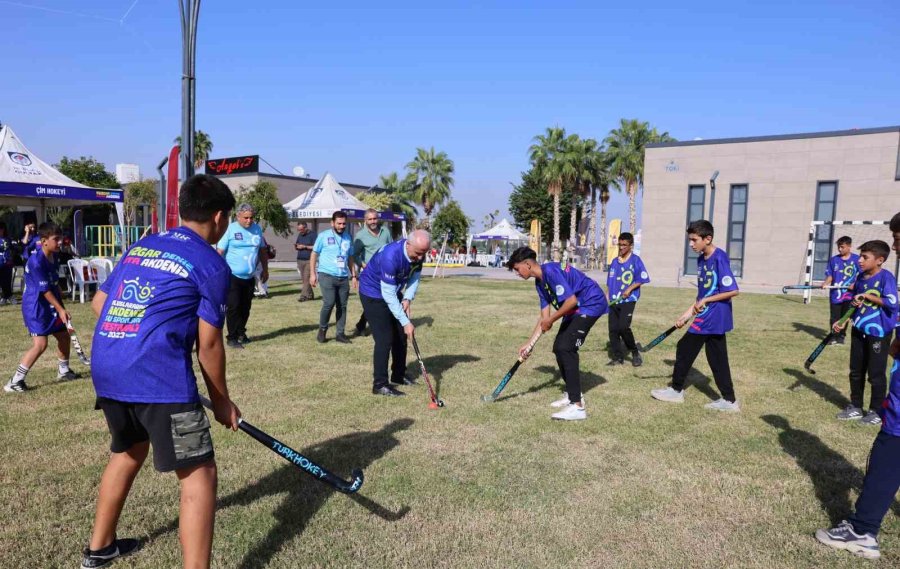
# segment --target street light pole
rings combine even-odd
[[[200,0],[179,0],[181,19],[183,54],[182,91],[182,119],[181,140],[182,176],[185,180],[194,174],[194,144],[195,122],[195,79],[196,57],[196,41],[200,4]]]

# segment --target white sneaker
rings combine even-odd
[[[561,411],[553,414],[551,419],[562,420],[583,420],[587,418],[585,408],[574,404],[570,404]]]
[[[650,391],[653,398],[661,401],[677,403],[682,403],[684,400],[684,392],[676,390],[670,386],[664,389],[657,389]]]
[[[728,412],[740,412],[740,406],[736,401],[732,403],[722,398],[719,399],[703,406],[707,409]]]
[[[567,394],[565,396],[551,403],[550,406],[554,408],[561,408],[570,405],[571,401],[569,399]],[[582,393],[581,398],[582,404],[585,399]]]

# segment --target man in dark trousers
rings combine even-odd
[[[307,222],[303,221],[299,221],[296,226],[298,234],[296,239],[295,248],[297,252],[297,266],[301,279],[301,292],[298,301],[303,302],[314,298],[313,288],[310,285],[311,266],[310,261],[310,257],[317,237],[317,233],[309,229]]]
[[[373,372],[373,394],[388,396],[401,396],[405,394],[390,385],[408,385],[416,383],[405,377],[408,339],[414,335],[414,327],[410,320],[411,304],[415,296],[421,274],[422,264],[431,242],[430,234],[423,230],[416,230],[406,240],[402,239],[386,245],[371,258],[362,273],[359,292],[364,312],[371,328],[374,339]],[[392,358],[390,377],[388,373],[388,360]]]

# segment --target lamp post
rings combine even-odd
[[[185,180],[194,174],[194,143],[195,121],[195,78],[196,56],[196,39],[200,4],[200,0],[178,0],[181,18],[183,67],[182,78],[182,119],[181,140],[182,176]]]

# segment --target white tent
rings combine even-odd
[[[369,208],[340,185],[332,175],[326,172],[324,176],[309,190],[303,194],[283,205],[289,217],[294,218],[318,219],[329,218],[336,211],[343,210],[352,218],[363,218],[365,210]]]
[[[118,203],[123,202],[123,192],[119,190],[90,188],[67,177],[29,151],[7,124],[0,128],[0,205],[28,206],[35,207],[38,211],[39,219],[43,219],[45,206],[95,205],[99,202]]]
[[[501,240],[508,241],[513,240],[526,241],[529,239],[528,235],[522,233],[513,227],[508,220],[504,218],[500,223],[480,233],[471,235],[471,240]]]

